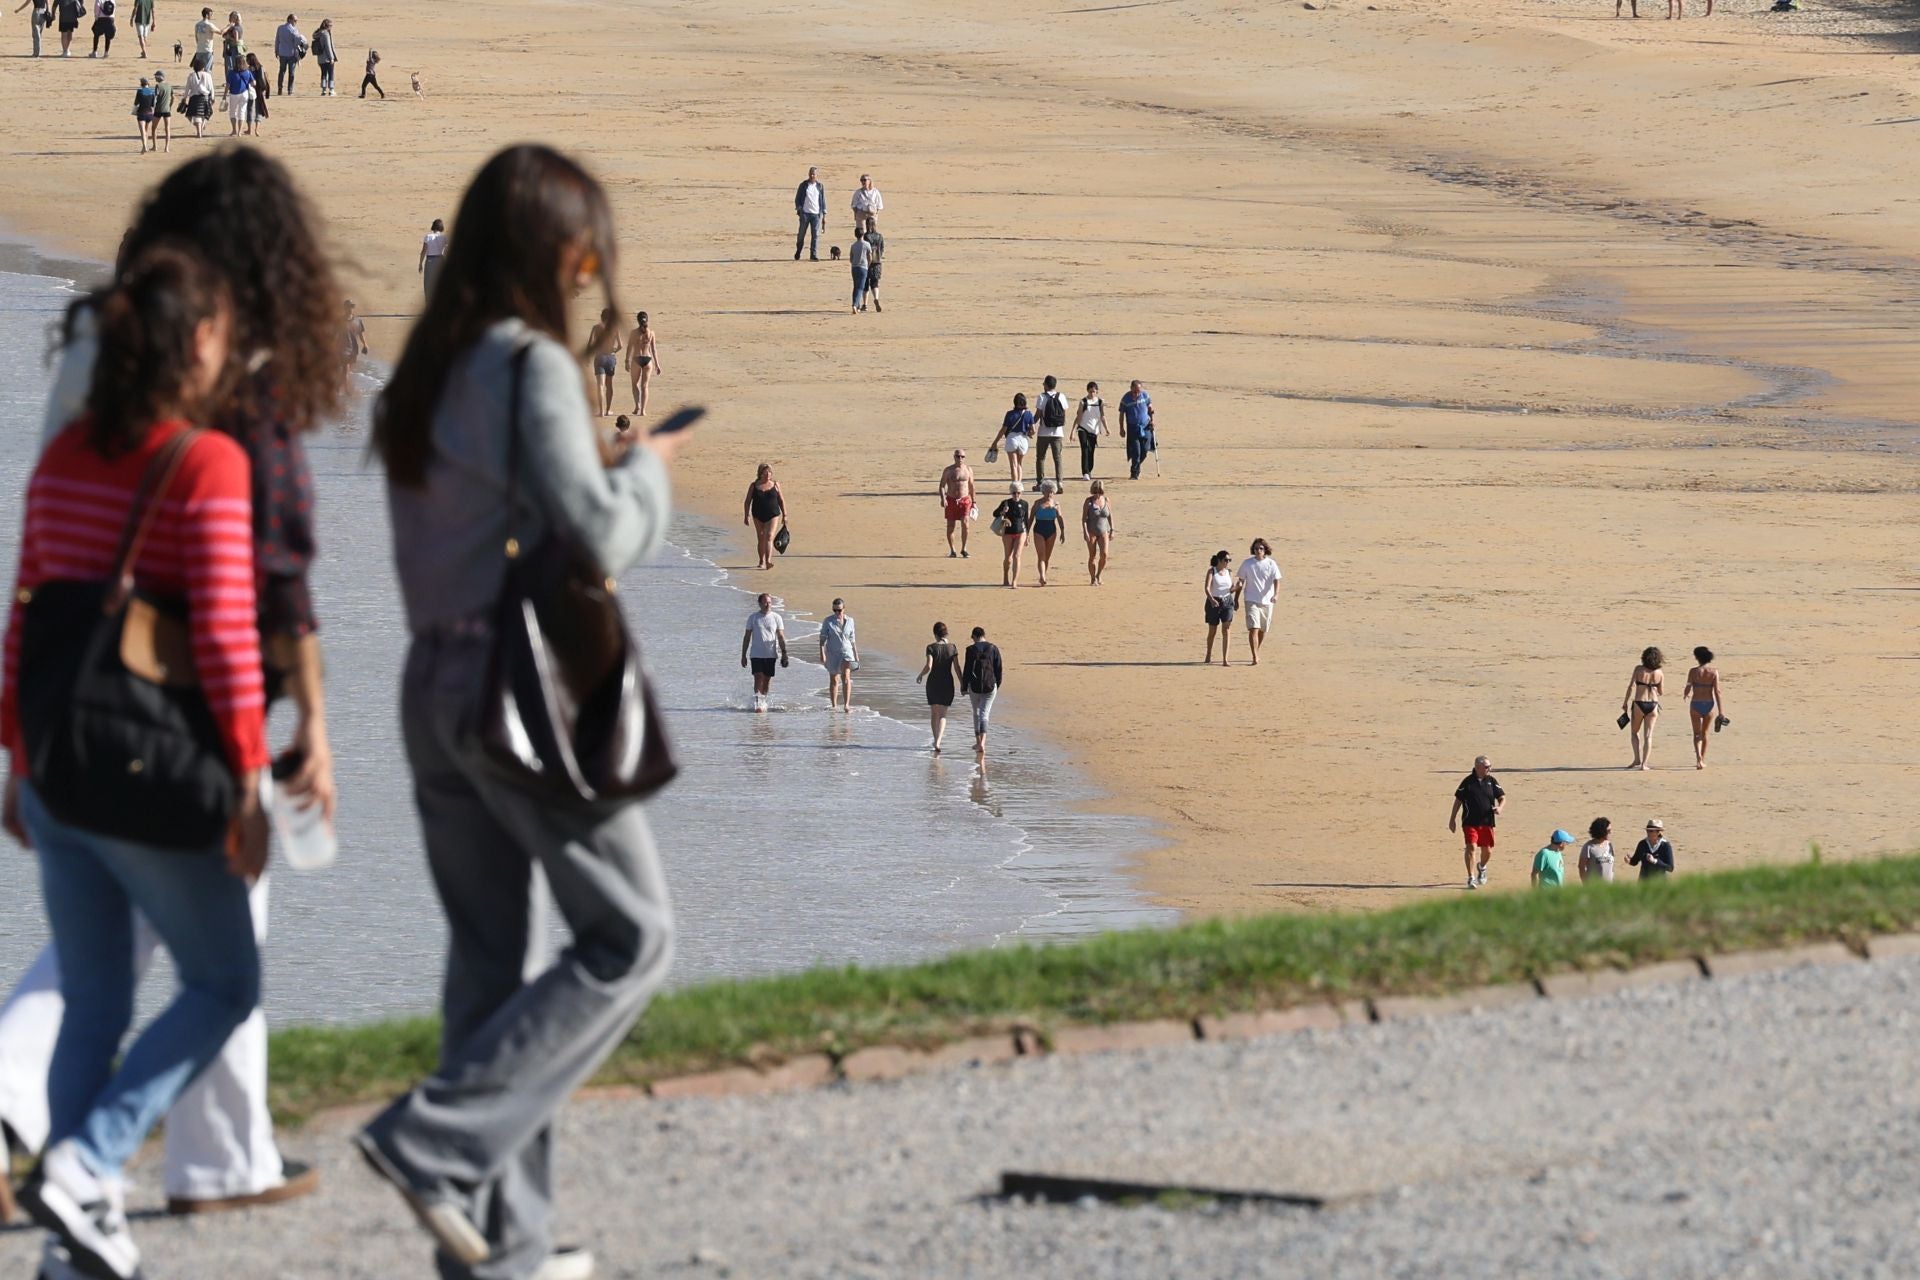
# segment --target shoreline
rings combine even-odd
[[[1898,526],[1920,480],[1913,444],[1920,366],[1904,320],[1920,237],[1914,164],[1886,157],[1876,122],[1913,115],[1893,60],[1845,59],[1816,25],[1733,10],[1713,18],[1713,49],[1676,42],[1655,23],[1607,25],[1570,0],[1519,13],[1479,0],[1442,10],[1250,11],[1194,0],[1172,25],[1154,8],[1037,15],[1000,0],[963,15],[931,9],[910,23],[866,0],[800,15],[645,3],[646,47],[606,35],[636,12],[594,1],[545,14],[477,0],[461,33],[375,9],[342,18],[403,63],[409,38],[434,42],[429,102],[291,99],[264,145],[290,158],[323,211],[381,355],[390,355],[416,298],[413,239],[492,147],[525,135],[576,142],[611,190],[627,253],[624,300],[650,309],[662,335],[661,407],[703,398],[716,409],[675,480],[685,507],[725,526],[755,461],[774,462],[795,506],[795,550],[767,579],[784,599],[816,607],[846,595],[876,652],[915,653],[930,619],[986,624],[1013,664],[1007,727],[1045,732],[1069,770],[1166,835],[1135,870],[1153,900],[1191,914],[1384,904],[1449,888],[1460,858],[1441,821],[1449,780],[1481,749],[1512,772],[1514,845],[1594,812],[1665,815],[1699,867],[1792,859],[1810,839],[1847,856],[1920,840],[1897,797],[1912,784],[1897,726],[1920,702],[1903,669],[1914,575]],[[1059,590],[995,594],[988,564],[945,562],[931,485],[949,447],[982,448],[1006,396],[1052,371],[1070,388],[1096,375],[1112,403],[1131,375],[1161,389],[1163,480],[1115,484],[1120,533],[1110,588],[1083,589],[1066,546]],[[1696,777],[1681,722],[1664,721],[1655,774],[1628,782],[1606,710],[1640,647],[1722,649],[1738,725]],[[819,156],[833,206],[867,166],[887,192],[891,302],[884,316],[845,316],[842,272],[786,261],[791,170]],[[1270,538],[1287,575],[1271,656],[1258,672],[1200,672],[1197,582],[1206,550]],[[132,155],[86,145],[24,165],[0,212],[28,234],[106,238],[157,166]],[[803,128],[810,84],[857,91],[858,120]],[[1804,759],[1834,761],[1843,773],[1818,807],[1788,807]],[[108,83],[103,68],[25,66],[28,91]],[[1633,88],[1654,81],[1686,106],[1687,128],[1667,131]],[[1879,709],[1869,718],[1807,716],[1837,682]],[[364,147],[408,153],[405,188],[367,179]],[[24,123],[0,121],[0,146],[28,147]],[[1811,145],[1798,110],[1819,110],[1826,141]],[[634,136],[647,147],[597,149],[593,139]],[[1036,51],[1076,48],[1064,69]]]

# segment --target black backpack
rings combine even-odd
[[[969,646],[967,666],[963,674],[965,688],[971,692],[991,692],[995,687],[992,658],[994,648],[985,642]]]
[[[1050,428],[1063,428],[1066,421],[1066,411],[1064,399],[1058,391],[1044,393],[1042,411],[1044,424]]]

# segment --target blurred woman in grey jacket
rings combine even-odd
[[[506,576],[509,540],[530,547],[557,528],[613,577],[658,546],[671,516],[667,464],[678,436],[659,436],[604,451],[568,337],[570,299],[596,283],[613,309],[614,233],[603,189],[577,163],[544,146],[517,146],[494,156],[475,178],[460,207],[442,273],[376,410],[373,445],[386,466],[397,570],[412,637],[403,680],[401,719],[430,868],[451,932],[443,992],[445,1024],[439,1069],[375,1119],[358,1139],[368,1163],[400,1192],[439,1246],[443,1277],[532,1277],[551,1258],[550,1122],[559,1107],[625,1036],[667,971],[673,937],[668,899],[646,820],[635,803],[561,808],[499,782],[464,729],[486,680],[490,617]],[[534,939],[532,886],[537,863],[572,934],[572,942],[546,971],[523,978]],[[509,503],[508,449],[517,404],[519,428],[517,501]]]

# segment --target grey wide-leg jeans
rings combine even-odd
[[[484,677],[488,641],[481,637],[416,638],[408,657],[402,692],[402,727],[431,871],[451,932],[443,993],[444,1028],[440,1069],[370,1123],[368,1132],[419,1194],[461,1204],[492,1245],[489,1261],[470,1269],[442,1255],[439,1274],[447,1280],[528,1280],[551,1252],[550,1124],[558,1109],[622,1040],[666,975],[672,951],[671,909],[648,826],[637,804],[592,811],[552,808],[497,781],[460,730]],[[552,966],[528,979],[523,972],[537,929],[533,906],[536,863],[573,938]]]

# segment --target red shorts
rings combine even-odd
[[[973,505],[970,499],[963,497],[947,500],[945,508],[946,519],[950,521],[959,521],[967,519]]]
[[[1466,826],[1464,829],[1466,845],[1486,849],[1492,849],[1495,844],[1495,829],[1490,826]]]

